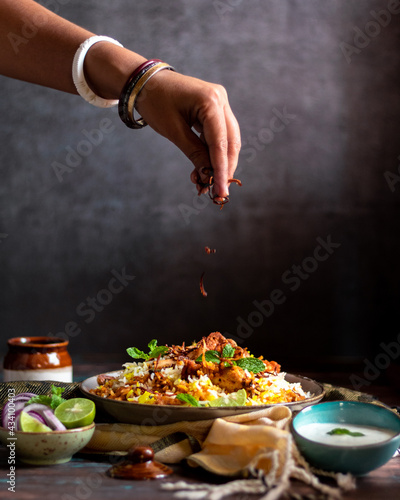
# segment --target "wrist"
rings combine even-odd
[[[84,71],[87,82],[92,91],[97,95],[105,99],[118,99],[125,84],[132,72],[132,70],[144,62],[145,58],[127,49],[105,42],[99,42],[90,48],[85,58],[84,65]]]

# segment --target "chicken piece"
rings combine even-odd
[[[219,332],[214,332],[205,337],[200,341],[199,341],[195,349],[188,354],[188,358],[192,359],[196,359],[203,354],[203,352],[210,350],[214,350],[221,353],[225,345],[231,345],[236,350],[238,347],[235,341],[231,339],[227,339]]]
[[[280,371],[281,367],[278,363],[274,361],[270,361],[264,360],[264,364],[266,365],[266,371],[270,373],[273,373],[278,374]]]
[[[97,376],[97,381],[98,385],[104,385],[106,381],[115,380],[116,378],[117,377],[105,374],[101,374]]]
[[[155,369],[158,370],[176,365],[176,360],[175,360],[172,358],[167,358],[165,359],[156,359],[154,365]]]
[[[226,368],[214,375],[210,377],[212,382],[225,390],[230,393],[235,392],[243,388],[249,387],[253,382],[253,376],[246,373],[246,371],[236,365]]]
[[[210,334],[205,339],[205,343],[207,350],[215,350],[219,352],[222,352],[224,346],[228,344],[229,344],[233,347],[237,346],[236,342],[231,339],[228,339],[223,336],[220,332],[214,332]]]
[[[201,367],[201,364],[195,362],[195,361],[191,359],[188,359],[184,360],[184,366],[181,373],[181,377],[182,379],[187,380],[189,376],[196,376],[198,375],[198,371]]]

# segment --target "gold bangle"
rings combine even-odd
[[[167,69],[174,71],[176,70],[168,64],[161,61],[157,62],[154,60],[149,62],[150,64],[141,71],[139,73],[135,79],[129,81],[120,98],[119,107],[119,113],[122,120],[128,127],[136,129],[141,128],[147,125],[143,118],[135,119],[134,114],[135,108],[135,104],[140,93],[147,82],[157,73],[162,70]]]
[[[133,115],[134,113],[134,108],[136,100],[139,94],[145,85],[155,74],[164,69],[172,69],[167,63],[158,63],[147,71],[138,81],[134,87],[129,97],[127,109],[129,118],[134,119]]]

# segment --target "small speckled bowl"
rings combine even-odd
[[[305,408],[296,415],[292,421],[292,431],[296,443],[300,451],[309,463],[319,469],[336,472],[349,473],[356,475],[363,475],[383,465],[391,459],[400,444],[400,417],[389,409],[374,404],[348,401],[336,401],[322,403]],[[330,424],[334,427],[346,428],[346,425],[356,424],[355,425],[375,428],[392,433],[392,437],[372,444],[357,445],[357,441],[352,445],[345,446],[337,443],[333,444],[311,439],[307,432],[307,426],[311,423],[315,429],[318,424]]]
[[[95,429],[95,422],[88,426],[64,431],[38,432],[29,432],[15,431],[11,436],[9,430],[0,426],[0,442],[4,445],[8,447],[8,460],[12,459],[34,465],[50,465],[64,463],[70,461],[73,455],[85,447],[91,439]]]

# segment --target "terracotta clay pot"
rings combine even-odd
[[[7,343],[9,349],[4,359],[3,370],[3,380],[6,382],[22,380],[51,380],[67,382],[72,382],[72,361],[67,349],[69,341],[60,338],[52,337],[41,337],[17,337],[9,339]]]

